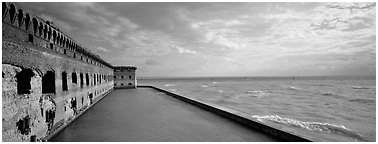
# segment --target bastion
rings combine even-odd
[[[2,119],[2,141],[43,141],[63,128],[84,112],[96,102],[105,96],[114,89],[114,71],[112,65],[71,38],[51,22],[42,19],[17,3],[6,2],[2,2]],[[131,83],[135,87],[136,83],[135,81]]]

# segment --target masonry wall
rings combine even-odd
[[[59,29],[23,9],[16,4],[3,2],[2,41],[2,132],[2,141],[34,141],[43,140],[55,133],[61,128],[70,122],[95,102],[102,98],[109,92],[113,90],[113,67],[94,54],[86,50],[66,35],[62,33]]]

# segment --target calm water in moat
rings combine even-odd
[[[278,77],[230,78],[194,78],[182,79],[178,78],[174,79],[146,79],[138,80],[138,84],[150,84],[190,97],[200,100],[247,113],[252,117],[264,123],[268,123],[281,126],[283,130],[292,131],[298,134],[311,138],[316,141],[376,141],[376,82],[375,77],[300,77],[292,78]]]
[[[115,90],[100,101],[55,137],[52,141],[94,142],[135,142],[139,141],[150,142],[161,141],[165,142],[178,141],[184,142],[225,141],[261,141],[278,141],[274,137],[267,135],[258,131],[249,129],[241,125],[202,109],[162,93],[156,90],[148,88],[140,88],[136,89],[127,89]]]

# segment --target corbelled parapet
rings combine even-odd
[[[38,44],[32,38],[37,37],[51,44],[43,47],[52,49],[58,51],[56,47],[62,47],[65,54],[72,53],[72,57],[76,58],[76,57],[80,56],[80,59],[83,60],[87,58],[86,62],[96,65],[102,66],[103,65],[110,67],[112,67],[112,65],[105,61],[96,54],[91,52],[86,48],[71,38],[66,34],[65,34],[56,26],[50,21],[46,21],[34,14],[30,11],[21,7],[19,4],[10,2],[2,2],[2,14],[3,22],[7,23],[22,30],[26,34],[28,38],[23,41],[29,41],[29,42]]]
[[[134,66],[113,66],[113,69],[116,70],[122,70],[120,71],[127,70],[134,70],[134,71],[138,69]]]

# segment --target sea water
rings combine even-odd
[[[283,130],[298,134],[316,141],[376,141],[376,83],[375,76],[335,76],[333,77],[239,77],[197,78],[158,78],[160,79],[145,78],[139,79],[138,83],[142,85],[144,84],[153,85],[191,98],[225,107],[248,114],[252,118],[263,123],[276,126]]]

